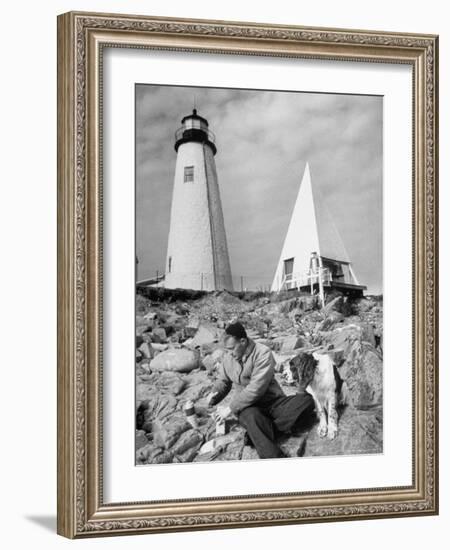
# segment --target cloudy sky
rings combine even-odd
[[[176,158],[174,147],[174,134],[184,116],[191,113],[195,103],[198,113],[207,119],[211,130],[215,133],[217,149],[216,162],[232,271],[234,278],[244,276],[247,286],[270,285],[272,281],[297,195],[306,162],[310,165],[313,186],[318,186],[344,243],[360,283],[367,285],[369,293],[382,293],[382,97],[291,92],[144,85],[136,85],[136,252],[139,259],[139,280],[163,272],[166,256],[173,182]]]

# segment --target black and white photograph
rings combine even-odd
[[[136,427],[136,465],[271,459],[303,460],[309,457],[383,454],[383,100],[382,96],[263,90],[157,85],[142,83],[135,85],[135,133]]]

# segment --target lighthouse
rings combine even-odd
[[[232,290],[232,278],[216,167],[214,158],[217,151],[215,135],[210,131],[208,121],[197,113],[195,108],[191,114],[186,116],[181,121],[182,126],[175,132],[175,150],[177,154],[174,179],[164,285],[167,288],[184,288],[200,290]]]

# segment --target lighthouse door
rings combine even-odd
[[[284,260],[284,280],[286,287],[287,288],[291,288],[292,282],[293,268],[294,262],[294,258],[292,258]]]

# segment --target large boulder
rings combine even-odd
[[[378,353],[374,350],[372,346],[364,342],[355,341],[342,366],[339,371],[339,373],[348,386],[351,402],[353,406],[359,409],[368,409],[374,406],[382,404],[383,394],[383,363]]]
[[[304,452],[304,456],[323,456],[344,455],[367,454],[375,454],[383,452],[383,424],[381,408],[369,411],[362,411],[351,408],[347,408],[343,413],[339,420],[337,437],[333,440],[319,437],[315,427],[309,432],[306,438],[306,446]],[[298,445],[298,440],[293,443]]]
[[[343,325],[342,327],[335,328],[327,334],[323,334],[323,344],[330,349],[343,349],[343,355],[347,357],[355,342],[361,342],[362,331],[361,326],[355,323]]]
[[[173,348],[162,352],[155,357],[150,364],[151,370],[162,371],[189,372],[199,367],[200,356],[197,350],[192,350],[185,348]]]

